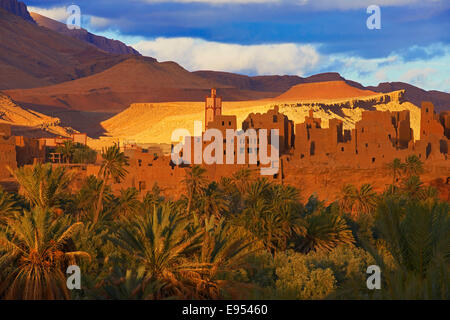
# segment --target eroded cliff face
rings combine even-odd
[[[15,0],[0,0],[0,8],[2,8],[7,11],[13,14],[21,17],[26,20],[30,22],[35,23],[35,22],[28,11],[27,7],[23,2]]]
[[[402,104],[405,100],[404,99],[404,90],[400,90],[392,92],[373,95],[361,97],[357,97],[348,99],[337,99],[329,100],[309,101],[299,102],[295,104],[295,107],[320,108],[324,110],[337,110],[345,108],[350,109],[354,109],[359,108],[367,110],[375,110],[377,105],[382,105],[390,103]],[[293,106],[292,104],[289,105]]]

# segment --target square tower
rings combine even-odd
[[[214,121],[216,117],[222,115],[222,98],[216,96],[216,89],[212,88],[214,89],[211,89],[211,97],[206,97],[205,106],[205,129],[208,129],[208,125],[209,123]]]

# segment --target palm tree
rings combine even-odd
[[[123,270],[117,266],[115,266],[112,273],[105,281],[101,288],[105,292],[107,299],[120,300],[152,300],[159,297],[155,294],[164,290],[164,284],[156,280],[149,281],[145,277],[145,267],[141,266],[135,271],[131,269]]]
[[[193,266],[198,265],[207,267],[206,271],[202,272],[202,277],[197,286],[197,290],[200,298],[209,299],[220,299],[223,289],[237,287],[243,287],[239,284],[237,285],[231,281],[224,280],[229,273],[242,267],[246,262],[246,257],[250,254],[261,249],[257,246],[244,234],[227,224],[223,218],[218,221],[216,217],[212,216],[205,220],[205,231],[200,252]]]
[[[281,185],[274,185],[271,189],[268,203],[271,211],[276,213],[282,226],[281,228],[286,231],[285,236],[278,243],[278,247],[283,250],[286,249],[287,243],[290,237],[303,233],[304,229],[302,223],[302,218],[300,213],[303,209],[300,199],[299,193],[297,189],[291,186]]]
[[[205,190],[204,195],[201,199],[201,204],[203,211],[207,217],[214,215],[219,218],[223,213],[226,212],[229,207],[229,201],[225,197],[224,193],[220,190],[219,186],[216,182],[212,182]]]
[[[55,219],[53,213],[46,208],[36,207],[30,212],[24,212],[23,216],[19,216],[12,220],[8,221],[8,228],[0,231],[0,243],[3,253],[0,259],[0,269],[12,268],[12,270],[0,285],[0,295],[8,299],[69,299],[70,295],[66,285],[65,267],[70,264],[74,264],[76,258],[82,257],[89,258],[87,253],[79,251],[73,251],[69,249],[69,241],[75,232],[82,227],[82,223],[71,224],[68,216]]]
[[[239,191],[242,193],[246,192],[247,189],[251,181],[252,175],[252,171],[248,168],[242,168],[237,171],[232,175],[232,179],[234,182]]]
[[[401,190],[404,194],[404,195],[410,199],[425,199],[427,190],[424,188],[423,184],[418,176],[414,175],[404,179],[402,182]]]
[[[298,203],[300,199],[299,192],[295,187],[282,185],[274,185],[271,189],[271,195],[269,200],[272,202],[274,208],[290,206],[294,205]]]
[[[340,205],[343,210],[351,213],[355,216],[359,214],[370,214],[375,210],[377,203],[378,196],[370,184],[363,184],[359,190],[353,185],[345,185],[341,193]]]
[[[22,191],[25,197],[33,207],[36,207],[52,209],[58,206],[58,202],[66,196],[68,192],[68,187],[72,180],[73,175],[68,173],[64,167],[54,167],[50,164],[36,164],[31,167],[21,167],[15,171],[11,171],[13,175],[19,184]]]
[[[258,202],[258,200],[262,199],[267,200],[270,196],[272,185],[266,178],[262,178],[264,179],[259,179],[255,181],[249,185],[245,194],[244,195],[244,201],[247,207]]]
[[[186,176],[183,182],[186,186],[188,199],[187,213],[190,213],[193,202],[195,199],[204,195],[204,189],[207,184],[207,180],[204,176],[206,169],[198,165],[194,165],[191,169],[186,172]]]
[[[296,249],[303,253],[307,253],[311,251],[330,251],[337,246],[341,244],[353,244],[355,241],[351,231],[344,218],[326,211],[327,210],[320,210],[320,211],[306,216],[304,220],[304,233],[298,236],[296,243]]]
[[[102,208],[103,200],[103,196],[105,188],[111,176],[115,181],[119,181],[125,177],[128,172],[124,167],[124,166],[128,165],[128,159],[123,152],[121,152],[118,146],[115,143],[114,145],[103,150],[102,154],[103,162],[100,169],[99,174],[102,178],[104,182],[102,185],[96,207],[93,224],[95,224],[98,220],[99,215]]]
[[[411,155],[407,157],[407,158],[404,165],[404,171],[408,177],[415,176],[413,175],[418,176],[424,172],[423,163],[416,155]]]
[[[152,188],[151,192],[147,192],[143,200],[143,204],[144,210],[148,212],[153,210],[155,206],[157,206],[163,202],[164,198],[161,194],[161,189],[158,185],[156,181]]]
[[[380,290],[384,298],[395,299],[449,299],[449,276],[448,268],[450,260],[450,235],[448,231],[450,227],[450,208],[448,203],[440,202],[435,200],[430,202],[419,202],[415,201],[406,203],[390,197],[379,205],[377,212],[376,229],[384,240],[395,264],[394,269],[388,267],[374,248],[368,248],[369,253],[375,258],[376,262],[384,271],[386,283],[385,290]]]
[[[138,199],[139,193],[136,188],[129,188],[120,190],[120,195],[118,199],[118,204],[117,211],[120,217],[129,217],[136,214],[141,210],[142,206],[141,202]]]
[[[56,152],[60,153],[64,162],[66,163],[70,163],[72,159],[75,150],[75,146],[72,140],[65,140],[62,145],[60,145],[56,148]]]
[[[405,166],[401,161],[399,158],[395,158],[393,161],[387,164],[387,169],[391,170],[393,178],[393,182],[392,185],[395,185],[396,182],[398,177],[403,170],[404,170]]]
[[[116,244],[131,258],[135,259],[138,264],[144,266],[146,274],[145,281],[159,280],[165,284],[165,292],[160,292],[159,297],[174,295],[181,297],[190,297],[192,293],[192,283],[199,279],[199,271],[202,270],[201,266],[194,266],[186,259],[200,244],[202,232],[192,231],[189,220],[177,211],[174,205],[169,202],[159,207],[152,213],[137,216],[123,228],[119,229],[116,237],[111,239]]]
[[[286,249],[289,240],[297,234],[303,232],[300,214],[302,207],[299,201],[298,191],[293,187],[281,185],[273,185],[266,179],[259,179],[248,185],[247,192],[243,195],[244,200],[242,210],[235,212],[232,218],[233,223],[247,231],[249,235],[261,242],[268,251],[273,252]]]
[[[13,218],[14,216],[20,212],[20,207],[18,203],[17,203],[12,195],[0,188],[0,223],[5,222],[9,219]]]

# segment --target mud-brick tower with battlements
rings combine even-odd
[[[209,123],[214,121],[216,117],[216,116],[220,116],[222,113],[222,99],[221,97],[217,97],[216,90],[215,88],[211,89],[211,95],[210,97],[206,97],[205,104],[205,130],[208,129],[208,125]]]

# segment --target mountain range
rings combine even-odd
[[[428,91],[404,82],[381,83],[377,86],[364,86],[332,72],[319,74],[308,77],[271,75],[267,76],[249,76],[231,73],[205,70],[190,72],[175,62],[158,62],[155,58],[141,56],[139,52],[119,41],[97,36],[83,29],[77,30],[70,30],[63,24],[38,14],[28,12],[26,5],[16,0],[0,0],[0,89],[18,105],[52,116],[56,113],[64,111],[70,113],[62,121],[80,130],[84,130],[87,124],[97,132],[102,131],[99,122],[126,109],[133,103],[145,103],[183,101],[203,101],[210,88],[215,87],[224,100],[233,101],[242,101],[268,99],[289,99],[304,100],[316,98],[329,99],[342,98],[353,95],[360,96],[404,90],[404,99],[419,106],[422,101],[434,102],[437,112],[450,109],[450,94],[433,90]],[[322,92],[311,83],[333,82],[337,89],[327,93]]]

